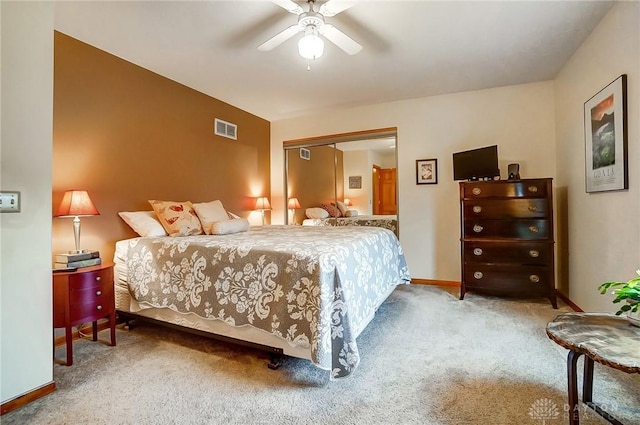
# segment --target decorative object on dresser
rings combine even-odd
[[[54,217],[74,217],[73,221],[75,242],[75,251],[69,251],[73,253],[82,253],[83,251],[80,247],[80,216],[92,216],[100,214],[92,202],[87,191],[75,190],[70,190],[65,192],[61,203]]]
[[[557,309],[555,286],[554,261],[552,178],[501,181],[460,182],[461,230],[461,272],[462,278],[460,300],[469,289],[511,296],[546,296]]]
[[[584,106],[585,144],[585,171],[586,193],[628,189],[628,165],[627,142],[628,137],[626,96],[627,86],[625,73],[616,79],[587,101]]]
[[[92,340],[97,342],[97,320],[103,318],[108,318],[110,330],[111,346],[116,346],[115,326],[116,320],[114,294],[113,263],[107,263],[71,272],[53,272],[53,328],[65,327],[66,351],[66,365],[70,367],[73,363],[72,338],[72,327],[87,322],[92,322]]]

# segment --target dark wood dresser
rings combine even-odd
[[[462,277],[460,299],[464,298],[465,292],[474,290],[509,296],[539,296],[549,298],[553,307],[557,309],[554,269],[554,242],[552,178],[538,179],[465,182],[460,182],[461,234],[461,257]]]

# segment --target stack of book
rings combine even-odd
[[[55,256],[54,269],[62,269],[79,268],[100,265],[101,261],[99,251],[84,251],[80,253],[70,253],[56,254]]]

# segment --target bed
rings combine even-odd
[[[286,355],[308,359],[318,367],[330,371],[331,379],[346,378],[357,368],[360,358],[356,339],[372,319],[377,309],[397,286],[410,281],[409,271],[399,242],[391,230],[376,227],[255,226],[242,233],[210,236],[206,235],[175,237],[139,237],[115,242],[116,309],[126,316],[137,316],[271,348]]]
[[[302,224],[305,226],[358,226],[379,227],[388,229],[397,234],[397,215],[359,215],[352,217],[346,217],[312,218],[304,219]]]

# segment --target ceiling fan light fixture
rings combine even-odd
[[[322,56],[324,49],[324,41],[318,36],[316,28],[312,26],[310,26],[305,29],[305,35],[299,40],[298,45],[299,54],[304,58],[309,60],[313,60],[318,58]]]

